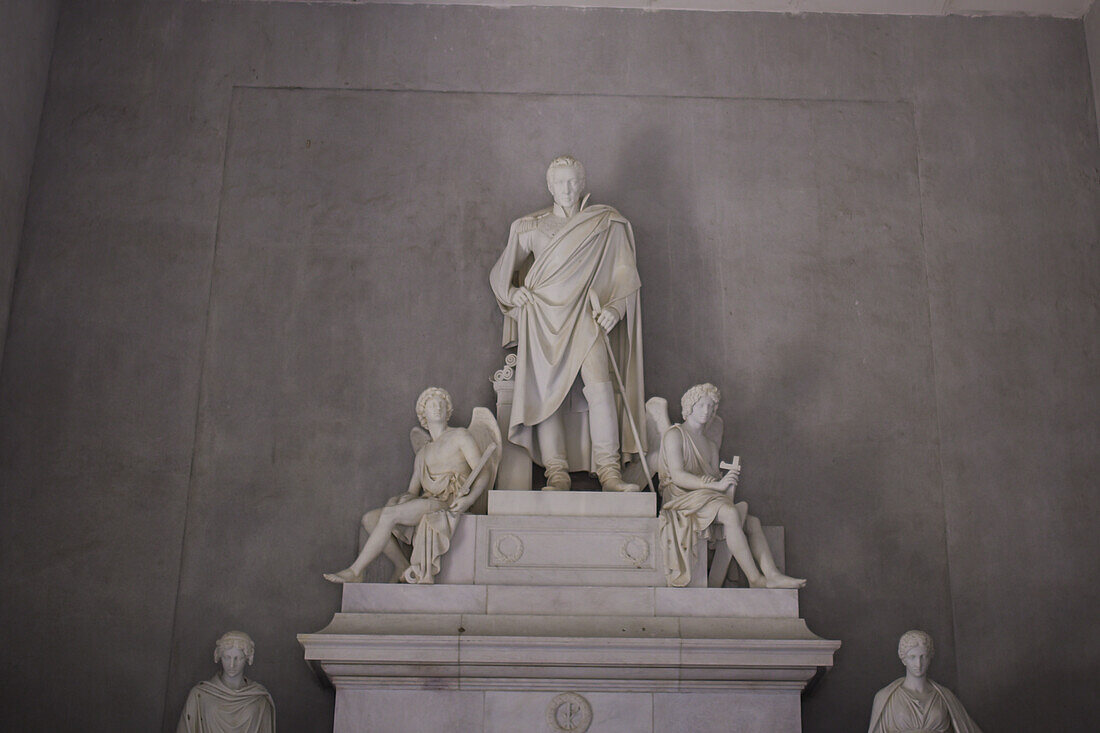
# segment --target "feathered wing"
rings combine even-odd
[[[418,454],[422,450],[424,446],[431,442],[431,438],[428,432],[420,427],[413,427],[410,432],[410,439],[414,454]]]
[[[661,437],[671,424],[668,414],[668,404],[666,399],[659,397],[652,397],[645,403],[647,448],[646,455],[646,462],[652,475],[660,472],[659,462]],[[625,481],[645,486],[648,482],[640,460],[635,460],[624,468],[623,477]]]
[[[474,407],[470,424],[468,428],[469,432],[473,436],[481,454],[491,445],[496,447],[482,471],[489,474],[489,487],[493,485],[502,454],[502,437],[497,419],[491,411],[484,407]]]

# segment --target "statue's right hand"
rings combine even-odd
[[[512,297],[512,303],[514,307],[521,307],[527,305],[533,302],[533,297],[530,291],[524,287],[518,287]]]

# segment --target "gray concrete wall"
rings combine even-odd
[[[1093,100],[1095,105],[1098,128],[1098,134],[1100,134],[1100,3],[1094,2],[1084,19],[1086,38],[1090,62],[1092,77]]]
[[[58,5],[56,0],[6,0],[0,7],[0,156],[0,335],[6,331],[29,182],[56,26]],[[0,336],[0,365],[3,359],[3,340]]]
[[[329,731],[333,699],[304,666],[294,633],[319,629],[337,608],[339,591],[319,577],[352,557],[358,515],[405,485],[415,394],[431,383],[451,389],[463,421],[474,404],[493,404],[488,378],[499,363],[499,318],[485,282],[511,218],[544,205],[543,166],[552,154],[571,150],[587,162],[594,199],[616,204],[636,226],[643,291],[647,392],[675,398],[691,383],[709,379],[723,387],[727,442],[745,461],[742,492],[765,521],[787,526],[787,567],[811,579],[801,604],[812,629],[845,642],[832,671],[804,706],[805,731],[849,731],[865,725],[873,692],[900,674],[895,639],[909,627],[927,628],[938,640],[934,677],[956,690],[985,730],[1087,729],[1100,712],[1089,675],[1100,667],[1100,637],[1089,622],[1099,601],[1095,493],[1098,434],[1098,159],[1081,22],[1016,18],[907,18],[245,3],[103,2],[70,4],[62,13],[31,191],[0,396],[2,640],[8,651],[0,723],[10,729],[171,731],[190,684],[213,673],[212,642],[226,628],[246,628],[259,642],[254,673],[275,695],[281,730]]]

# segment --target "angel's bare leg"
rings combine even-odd
[[[419,498],[401,504],[385,507],[377,511],[378,515],[373,532],[369,530],[369,535],[367,540],[355,561],[347,568],[336,573],[324,573],[325,579],[335,583],[362,582],[364,569],[385,550],[392,537],[391,533],[395,525],[413,526],[417,524],[422,516],[438,508],[439,503],[430,499]],[[366,526],[366,516],[363,524]]]
[[[747,505],[743,502],[737,505],[739,515],[743,517],[744,530],[752,555],[759,565],[764,577],[761,587],[774,588],[802,588],[806,583],[805,579],[791,577],[779,571],[770,547],[763,532],[762,526],[758,518],[747,514]]]
[[[764,587],[764,576],[758,568],[742,526],[741,516],[735,507],[727,504],[720,509],[716,517],[717,521],[723,525],[725,538],[728,548],[747,578],[751,587]]]
[[[390,560],[394,567],[394,571],[390,582],[397,582],[409,565],[408,561],[394,537],[391,530],[387,535],[387,541],[382,550],[382,554]],[[362,524],[369,537],[373,536],[383,509],[376,509],[364,514]]]

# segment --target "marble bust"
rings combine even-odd
[[[254,657],[254,643],[247,633],[229,630],[216,641],[213,660],[222,667],[222,671],[209,680],[201,682],[190,691],[177,727],[177,733],[275,733],[275,710],[271,696],[262,685],[243,676],[246,666],[252,664]]]
[[[869,733],[981,733],[979,729],[954,694],[928,678],[927,674],[934,652],[932,637],[920,630],[911,630],[903,634],[898,644],[898,655],[906,670],[906,676],[896,680],[876,694],[873,703]]]
[[[516,345],[515,390],[506,438],[527,450],[533,461],[546,469],[546,490],[568,490],[571,485],[569,471],[594,471],[604,491],[637,491],[640,487],[621,478],[621,458],[645,450],[645,436],[631,432],[626,412],[643,415],[640,282],[636,266],[634,236],[629,222],[611,206],[588,204],[584,166],[568,154],[551,160],[545,179],[554,205],[515,220],[511,227],[507,244],[490,273],[490,284],[504,317],[504,346]],[[623,382],[623,401],[617,400],[611,369],[617,367]],[[603,304],[594,312],[592,302]]]
[[[667,582],[671,586],[684,586],[689,584],[696,536],[716,523],[724,529],[724,540],[752,588],[802,588],[806,580],[788,576],[779,571],[759,520],[748,514],[748,503],[733,501],[740,470],[739,460],[735,459],[723,475],[719,452],[723,430],[722,421],[716,415],[721,393],[713,384],[694,385],[683,396],[681,402],[683,422],[661,430],[660,447],[657,463],[663,505],[659,517],[659,536],[664,550]],[[654,416],[654,404],[665,404],[663,400],[650,400],[647,410],[655,422],[668,424],[667,414]]]
[[[501,450],[501,435],[495,416],[487,408],[475,407],[469,428],[451,427],[447,424],[454,408],[450,394],[445,389],[430,387],[419,395],[415,410],[422,428],[413,428],[410,436],[415,454],[412,476],[405,492],[391,498],[384,507],[368,511],[360,520],[369,537],[354,562],[340,572],[323,574],[325,579],[335,583],[362,582],[365,568],[383,553],[394,565],[394,579],[412,583],[432,583],[440,568],[440,559],[448,550],[458,519],[494,481]],[[408,558],[402,545],[412,547]]]

